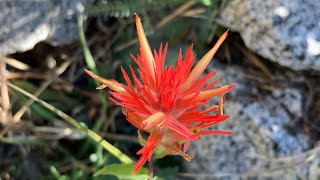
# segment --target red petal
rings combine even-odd
[[[193,133],[184,125],[178,121],[171,117],[168,117],[167,121],[164,123],[166,123],[165,125],[170,129],[183,136],[187,138],[190,138],[194,140],[198,140],[196,138],[192,138]]]
[[[144,149],[142,155],[136,164],[133,171],[134,173],[138,172],[140,168],[144,165],[147,160],[151,157],[154,150],[160,142],[163,137],[164,133],[164,132],[158,129],[155,129],[151,134],[146,143],[146,144],[143,149]]]

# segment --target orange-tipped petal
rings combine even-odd
[[[121,84],[114,81],[109,80],[99,76],[90,71],[86,69],[84,69],[85,72],[93,78],[97,80],[114,91],[115,91],[122,94],[128,94],[125,90],[121,85]]]
[[[221,95],[229,92],[234,88],[237,86],[235,85],[228,85],[226,86],[210,90],[200,92],[198,96],[194,99],[197,101],[201,101],[209,99],[215,96]]]
[[[145,54],[145,59],[143,59],[147,62],[148,68],[149,69],[153,79],[155,79],[154,68],[154,59],[150,46],[148,42],[144,31],[142,25],[141,20],[138,15],[138,14],[135,13],[136,26],[137,28],[138,36],[141,48],[142,48],[142,50]]]
[[[128,121],[132,124],[140,129],[141,128],[142,130],[142,126],[141,123],[143,120],[142,118],[130,111],[126,111],[128,110],[125,108],[123,108],[122,111],[125,116],[126,116]]]
[[[197,94],[198,93],[193,93],[185,96],[180,99],[180,101],[182,101],[194,99],[196,101],[201,101],[209,99],[215,96],[221,95],[226,93],[230,91],[237,86],[235,85],[225,85],[227,86],[217,88],[210,90],[201,91],[201,92]]]
[[[165,118],[165,114],[162,112],[158,112],[150,116],[146,119],[143,121],[144,129],[147,129],[152,128],[158,126],[160,126],[162,122],[163,122]]]
[[[207,67],[214,55],[223,42],[226,38],[228,34],[228,31],[226,31],[219,39],[212,49],[207,53],[204,56],[196,65],[192,70],[188,76],[186,80],[183,85],[182,90],[183,92],[189,89],[192,85],[202,74]]]

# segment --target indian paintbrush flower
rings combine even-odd
[[[212,49],[192,68],[193,63],[196,57],[193,53],[191,44],[184,59],[180,48],[176,69],[172,66],[166,67],[164,64],[168,47],[168,43],[164,46],[160,45],[159,51],[152,52],[143,29],[139,16],[135,14],[136,25],[140,44],[140,54],[136,56],[130,55],[138,67],[137,73],[141,77],[139,79],[134,69],[130,66],[133,82],[130,79],[126,71],[121,67],[122,72],[127,85],[111,80],[100,77],[85,69],[86,73],[103,84],[103,86],[111,89],[112,97],[108,98],[122,107],[128,121],[140,130],[150,134],[143,148],[136,153],[141,155],[133,171],[135,173],[140,169],[147,160],[150,161],[152,155],[156,148],[161,146],[169,155],[180,155],[188,160],[192,159],[190,155],[186,153],[191,139],[197,141],[200,136],[207,135],[232,134],[232,131],[218,130],[206,130],[206,128],[217,124],[227,119],[229,117],[223,114],[222,108],[225,94],[235,88],[235,85],[229,85],[213,88],[220,78],[210,83],[207,82],[217,73],[212,71],[201,77],[214,55],[227,36],[228,32],[225,32],[219,39]],[[216,96],[221,96],[221,101],[219,105],[214,105],[205,110],[201,110],[202,106],[210,104],[209,100]]]

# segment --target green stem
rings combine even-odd
[[[86,39],[85,34],[83,30],[83,15],[80,15],[78,19],[78,23],[79,39],[82,46],[83,51],[84,55],[85,61],[89,69],[93,72],[98,75],[101,75],[98,70],[94,59],[90,50]],[[99,94],[102,105],[102,110],[101,115],[97,122],[98,123],[95,123],[92,129],[93,131],[98,132],[101,127],[103,124],[106,118],[106,115],[108,106],[108,102],[106,98],[100,90]],[[86,142],[80,154],[81,154],[87,150],[89,146],[89,144],[90,143]],[[98,86],[101,84],[98,81],[94,80],[95,85]]]
[[[82,46],[86,64],[91,71],[100,76],[102,76],[101,75],[98,70],[94,59],[89,48],[83,29],[83,15],[80,15],[78,20],[78,24],[79,36],[80,42]],[[98,131],[103,123],[105,118],[104,118],[108,107],[108,103],[106,97],[101,93],[103,92],[99,92],[100,100],[101,98],[102,107],[102,111],[103,115],[102,116],[98,121],[93,128],[93,131]],[[100,86],[100,84],[99,82],[95,80],[95,84],[96,86]]]
[[[87,135],[87,136],[100,145],[106,150],[116,157],[117,158],[123,163],[128,164],[133,162],[131,159],[114,146],[105,140],[103,138],[93,131],[92,131],[83,125],[79,123],[74,119],[68,115],[53,106],[42,100],[34,96],[28,92],[8,82],[8,86],[13,89],[32,99],[40,104],[49,110],[53,112],[62,118],[75,127],[80,130]]]

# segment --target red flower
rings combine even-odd
[[[141,79],[140,81],[132,67],[130,69],[133,79],[133,84],[125,70],[121,68],[123,74],[126,81],[127,85],[122,84],[114,80],[109,80],[98,76],[87,70],[85,70],[89,75],[111,89],[112,90],[110,100],[123,107],[123,112],[126,116],[128,121],[138,128],[150,134],[145,146],[137,152],[141,157],[133,170],[135,174],[143,165],[146,161],[150,159],[154,151],[158,146],[162,146],[170,155],[181,155],[189,161],[192,157],[185,153],[191,140],[198,140],[199,136],[207,135],[226,134],[231,134],[234,132],[219,130],[205,130],[205,128],[215,125],[229,118],[222,113],[222,109],[224,94],[236,87],[235,85],[228,85],[211,89],[218,82],[219,78],[211,83],[206,83],[215,75],[216,71],[212,71],[202,77],[201,76],[214,55],[227,36],[228,32],[224,33],[212,49],[192,68],[196,56],[192,53],[192,44],[183,60],[181,49],[179,55],[176,69],[172,66],[167,67],[164,65],[168,44],[163,48],[161,44],[159,51],[152,53],[144,32],[139,16],[135,14],[137,30],[141,48],[140,53],[137,57],[131,56],[138,66],[138,73]],[[200,110],[201,106],[209,104],[209,99],[221,95],[221,105],[215,105],[205,110]],[[183,150],[181,150],[181,143],[184,143]]]

